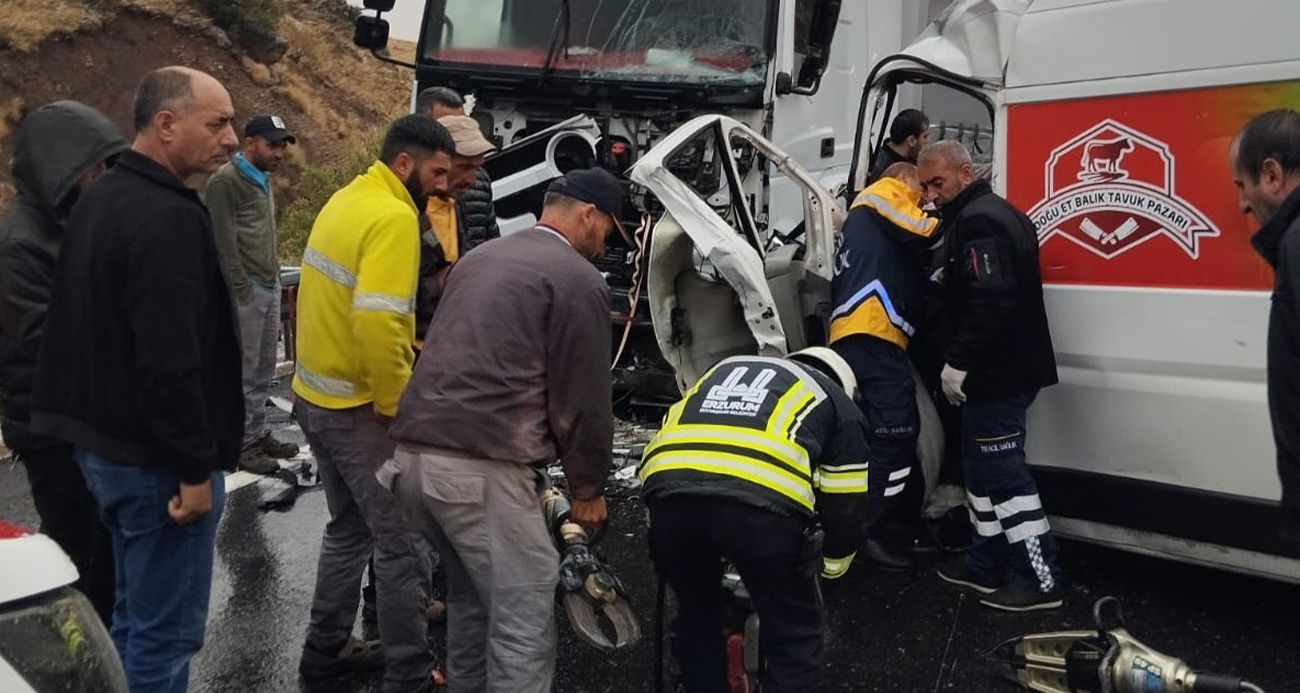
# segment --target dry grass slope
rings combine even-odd
[[[6,165],[13,128],[25,108],[60,98],[76,98],[100,109],[126,129],[133,86],[145,71],[166,64],[187,64],[213,73],[230,89],[239,121],[259,111],[283,115],[300,139],[275,181],[282,211],[281,230],[286,261],[296,261],[316,213],[332,192],[373,161],[374,143],[388,121],[409,109],[411,71],[384,63],[351,45],[351,18],[344,0],[292,0],[292,10],[280,19],[275,32],[289,44],[284,58],[272,65],[261,64],[240,51],[190,0],[0,0],[0,215],[15,194]],[[394,52],[413,57],[414,46],[395,46]]]
[[[30,51],[50,37],[69,34],[100,27],[106,15],[87,2],[50,2],[46,0],[5,0],[4,7],[0,12],[0,44],[19,51]]]

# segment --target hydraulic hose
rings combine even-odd
[[[1193,681],[1191,690],[1196,693],[1264,693],[1259,687],[1243,680],[1239,677],[1203,672],[1197,672]]]

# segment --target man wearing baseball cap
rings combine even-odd
[[[377,473],[442,558],[448,581],[448,678],[462,689],[543,693],[551,690],[557,641],[554,609],[558,556],[539,508],[539,491],[546,466],[560,459],[569,484],[573,521],[595,526],[605,521],[604,479],[610,467],[612,438],[610,300],[606,281],[589,260],[600,257],[622,211],[623,190],[615,176],[603,170],[573,171],[550,186],[538,226],[487,243],[464,256],[449,272],[443,296],[426,337],[428,356],[418,360],[388,433],[397,443],[396,456]]]
[[[444,283],[447,271],[470,247],[467,236],[467,214],[463,201],[467,192],[475,186],[479,171],[487,155],[497,148],[484,137],[477,121],[465,115],[446,115],[437,119],[450,133],[455,144],[448,190],[440,194],[436,192],[427,199],[425,216],[421,219],[421,244],[420,281],[417,294],[416,337],[421,343],[430,322]]]
[[[206,197],[221,263],[236,300],[243,352],[243,391],[245,399],[245,435],[239,465],[254,473],[271,474],[280,468],[275,458],[294,457],[299,446],[275,439],[264,423],[269,387],[274,374],[280,317],[280,289],[274,197],[270,180],[286,154],[287,146],[297,142],[279,116],[261,114],[253,116],[245,126],[241,150],[209,178]]]

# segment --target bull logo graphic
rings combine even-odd
[[[1036,227],[1040,246],[1060,236],[1102,257],[1113,258],[1155,238],[1170,239],[1192,258],[1199,257],[1201,239],[1221,234],[1202,212],[1178,195],[1175,183],[1176,158],[1166,143],[1109,118],[1053,149],[1045,165],[1045,197],[1028,212]]]
[[[1103,181],[1116,180],[1126,177],[1128,172],[1119,167],[1123,156],[1134,149],[1133,140],[1127,136],[1114,139],[1089,141],[1084,146],[1080,165],[1082,169],[1078,174],[1078,179],[1082,181]]]

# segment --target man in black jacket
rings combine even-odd
[[[4,406],[1,427],[6,442],[26,467],[42,531],[56,541],[75,563],[81,579],[74,585],[86,594],[105,623],[110,623],[114,598],[113,548],[69,443],[30,433],[32,383],[56,266],[64,236],[64,226],[73,204],[128,145],[116,127],[97,110],[75,101],[59,101],[36,108],[22,120],[15,136],[12,168],[18,195],[0,223],[0,402]]]
[[[202,645],[210,591],[215,534],[224,499],[223,469],[234,469],[243,436],[241,357],[231,297],[218,260],[207,210],[185,180],[194,174],[214,171],[239,144],[231,125],[233,107],[227,91],[212,76],[187,68],[167,67],[146,74],[134,99],[135,143],[73,209],[56,275],[35,381],[32,431],[69,441],[113,538],[118,580],[112,631],[132,693],[185,691],[190,660]]]
[[[929,119],[922,111],[915,109],[905,109],[897,114],[891,124],[889,137],[877,153],[870,171],[869,180],[873,182],[882,176],[885,170],[897,163],[903,162],[915,164],[920,152],[928,143],[930,127]]]
[[[970,514],[978,538],[962,563],[941,567],[939,578],[981,595],[981,603],[1002,610],[1019,611],[1056,608],[1062,604],[1056,545],[1025,456],[1026,414],[1039,389],[1057,383],[1056,365],[1044,304],[1036,231],[1028,217],[992,191],[987,181],[976,179],[970,155],[958,141],[942,141],[922,150],[917,173],[927,197],[942,209],[944,319],[942,389],[950,403],[961,408],[962,456]],[[1012,579],[1004,583],[1000,577],[1008,559],[1012,566]]]
[[[1277,455],[1277,465],[1282,487],[1283,522],[1279,531],[1283,539],[1292,546],[1300,545],[1300,229],[1300,136],[1300,114],[1291,109],[1279,109],[1256,116],[1234,138],[1230,155],[1242,212],[1254,215],[1262,227],[1252,238],[1252,244],[1274,269],[1276,274],[1270,314],[1267,348],[1267,369],[1269,404]]]
[[[480,166],[477,170],[474,182],[459,199],[463,213],[464,223],[463,235],[465,252],[487,241],[501,237],[496,215],[490,175]],[[437,121],[446,116],[465,116],[465,102],[461,95],[448,87],[430,87],[421,91],[416,98],[415,112],[426,114]]]

